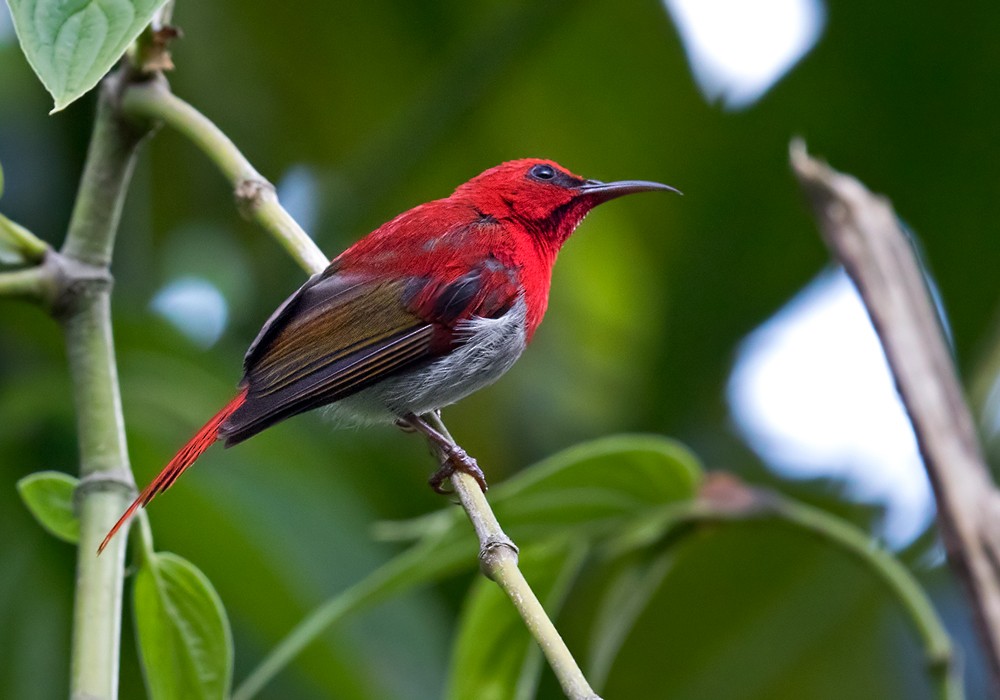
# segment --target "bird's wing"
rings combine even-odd
[[[379,281],[338,271],[335,263],[327,271],[310,279],[271,316],[245,355],[243,384],[247,390],[246,401],[222,425],[218,434],[230,446],[285,418],[342,399],[388,376],[447,353],[464,339],[453,331],[460,320],[476,316],[497,317],[516,301],[516,289],[511,275],[489,259],[458,278],[434,284],[429,277],[410,277]]]

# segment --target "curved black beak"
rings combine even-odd
[[[684,194],[673,187],[660,183],[648,181],[634,180],[621,181],[606,183],[594,180],[587,180],[578,188],[581,193],[593,196],[600,202],[605,202],[615,198],[629,194],[646,191],[669,191],[680,195]]]

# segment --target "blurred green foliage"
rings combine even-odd
[[[947,309],[961,369],[971,375],[994,341],[1000,248],[988,234],[1000,206],[1000,132],[996,128],[1000,8],[978,5],[974,21],[959,22],[944,5],[846,0],[830,7],[826,30],[817,47],[755,106],[735,114],[706,103],[698,93],[670,19],[659,2],[404,2],[270,4],[178,1],[174,19],[185,32],[174,51],[173,89],[219,124],[263,173],[278,182],[295,167],[314,176],[320,196],[312,233],[330,255],[402,209],[449,192],[455,185],[503,159],[547,156],[590,178],[649,178],[679,186],[685,199],[636,198],[603,207],[583,225],[557,265],[549,316],[524,359],[499,384],[444,412],[451,430],[497,484],[527,465],[583,439],[629,430],[672,435],[691,445],[708,467],[734,470],[757,482],[777,483],[731,431],[723,391],[736,345],[826,264],[825,253],[785,165],[788,139],[798,133],[836,165],[888,195],[921,239]],[[851,558],[797,531],[762,524],[707,529],[672,549],[648,607],[639,612],[607,676],[607,697],[736,698],[930,697],[919,648],[894,599]],[[443,505],[424,483],[432,464],[419,440],[386,428],[333,432],[317,414],[294,419],[233,450],[215,449],[150,511],[158,549],[180,552],[212,580],[233,623],[236,683],[314,606],[361,580],[401,550],[371,537],[373,522],[417,517]],[[234,390],[243,351],[271,309],[302,281],[302,273],[267,239],[236,215],[227,186],[188,143],[165,130],[145,147],[126,211],[115,259],[115,332],[134,471],[143,483]],[[37,470],[76,471],[75,428],[61,337],[54,323],[29,306],[0,301],[0,697],[57,697],[65,694],[75,550],[43,532],[17,498],[16,481]],[[458,619],[474,575],[471,570],[383,603],[329,631],[260,695],[275,698],[434,698],[444,694]],[[60,244],[90,131],[92,96],[48,119],[49,99],[11,38],[0,45],[0,160],[5,166],[3,213],[54,244]],[[193,273],[215,284],[229,301],[229,325],[219,343],[205,351],[150,311],[149,302],[165,282]],[[983,676],[968,613],[948,572],[928,555],[927,537],[905,552],[963,650],[970,698],[984,695]],[[578,656],[601,663],[578,610],[597,610],[615,569],[583,566],[557,621]],[[841,500],[837,484],[776,484],[781,489],[869,527],[877,514]],[[121,696],[144,694],[127,611]],[[555,680],[545,671],[537,694],[558,698]]]

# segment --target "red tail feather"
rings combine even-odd
[[[169,488],[183,472],[195,462],[199,456],[209,448],[218,438],[218,431],[223,422],[246,401],[247,388],[243,388],[237,396],[203,426],[188,443],[183,446],[158,475],[138,496],[108,533],[98,548],[98,555],[102,552],[116,533],[134,514],[140,507],[144,507],[158,494]]]

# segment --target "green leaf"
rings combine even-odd
[[[28,475],[17,482],[17,488],[20,496],[30,512],[43,528],[56,537],[70,543],[77,543],[79,539],[79,521],[75,514],[73,504],[73,494],[78,483],[76,478],[67,474],[55,471],[46,471]]]
[[[562,451],[534,465],[489,492],[489,500],[502,527],[519,544],[526,545],[554,537],[562,540],[568,533],[578,539],[592,540],[616,534],[659,513],[664,506],[694,497],[702,470],[693,454],[676,441],[653,435],[619,435],[583,443]],[[383,525],[380,529],[397,539],[408,533],[421,541],[394,561],[393,574],[376,588],[382,596],[390,584],[394,593],[403,588],[429,582],[475,562],[470,556],[477,544],[463,511],[455,507],[413,520]]]
[[[61,110],[94,87],[119,59],[128,47],[139,35],[166,0],[7,0],[21,47],[31,66],[55,101],[53,112]]]
[[[534,538],[549,534],[561,534],[570,526],[579,534],[593,534],[614,530],[623,519],[633,519],[641,512],[669,503],[694,497],[702,471],[696,457],[685,447],[676,441],[653,435],[619,435],[586,442],[562,451],[538,463],[497,488],[491,499],[498,518],[513,536]]]
[[[521,537],[536,539],[545,535],[564,533],[570,525],[579,535],[612,531],[622,519],[632,520],[656,507],[693,498],[700,480],[701,468],[696,457],[685,447],[674,440],[654,435],[617,435],[583,443],[566,449],[524,470],[508,481],[490,490],[488,498],[500,522],[516,541]],[[438,537],[443,531],[457,527],[467,530],[462,511],[453,508],[409,521],[380,524],[376,531],[394,540],[417,539],[423,536]]]
[[[138,641],[149,695],[153,700],[174,698],[211,699],[228,697],[231,682],[233,659],[233,644],[228,620],[220,598],[205,575],[191,563],[176,555],[165,552],[155,554],[144,562],[136,577],[134,591],[134,602]]]
[[[537,686],[543,666],[542,653],[511,602],[497,584],[481,577],[474,584],[459,621],[459,629],[451,661],[447,697],[457,699],[474,697],[483,700],[529,699],[537,696]],[[580,570],[589,550],[584,544],[563,542],[531,547],[522,551],[519,560],[520,567],[551,618],[555,618]]]
[[[2,165],[0,165],[0,197],[2,197],[4,188],[4,181]]]

